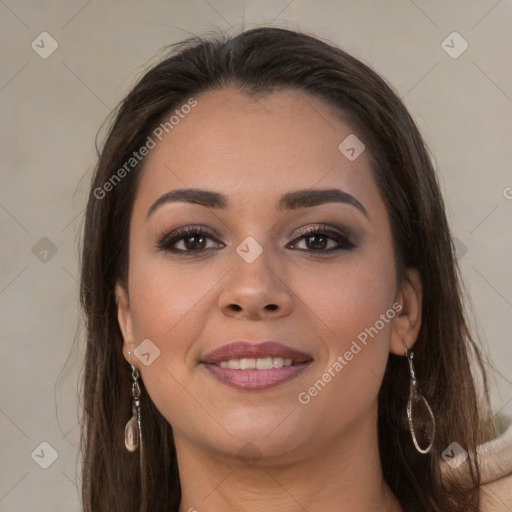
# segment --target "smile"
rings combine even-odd
[[[292,366],[292,359],[288,358],[276,357],[267,356],[269,357],[249,358],[222,360],[218,365],[223,368],[246,370],[266,370],[274,368],[280,368],[284,366]]]
[[[241,341],[236,341],[223,346],[211,352],[202,359],[200,363],[216,380],[237,389],[246,390],[262,390],[277,386],[295,378],[305,370],[313,361],[310,355],[279,343],[270,341],[254,344]]]

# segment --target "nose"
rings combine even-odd
[[[219,297],[219,307],[226,316],[239,319],[260,320],[268,320],[281,318],[289,315],[293,308],[293,292],[285,282],[283,273],[269,264],[269,259],[265,253],[268,251],[264,251],[255,261],[248,263],[235,253],[233,257],[235,261],[230,279],[226,283]]]

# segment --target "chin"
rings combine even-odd
[[[284,456],[288,457],[294,451],[308,444],[308,434],[304,427],[304,422],[295,411],[284,408],[278,408],[274,407],[263,407],[245,408],[231,411],[222,424],[227,432],[223,432],[222,439],[213,440],[213,447],[228,455],[240,457],[251,456],[253,451],[256,455],[270,460]]]

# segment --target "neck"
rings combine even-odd
[[[175,440],[178,458],[182,496],[179,512],[227,512],[271,510],[277,512],[295,512],[299,511],[318,512],[327,510],[341,512],[402,512],[402,508],[383,478],[378,450],[376,422],[367,422],[366,427],[359,426],[349,435],[343,432],[343,437],[322,443],[323,448],[308,457],[289,456],[285,462],[282,458],[271,460],[263,458],[250,467],[242,463],[237,457],[219,453],[209,453],[188,442],[185,438],[175,432]]]

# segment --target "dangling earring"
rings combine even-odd
[[[413,360],[414,355],[412,350],[407,349],[406,355],[409,364],[410,378],[410,387],[409,398],[407,406],[407,413],[412,440],[418,452],[425,454],[429,452],[433,446],[435,435],[435,419],[431,408],[426,399],[419,390],[415,374]]]
[[[132,404],[132,416],[127,423],[125,427],[125,443],[126,449],[130,452],[136,451],[142,439],[141,434],[140,398],[140,389],[138,381],[139,375],[138,369],[131,363],[131,352],[129,352],[130,362],[132,373],[131,372],[132,382],[131,390]]]

